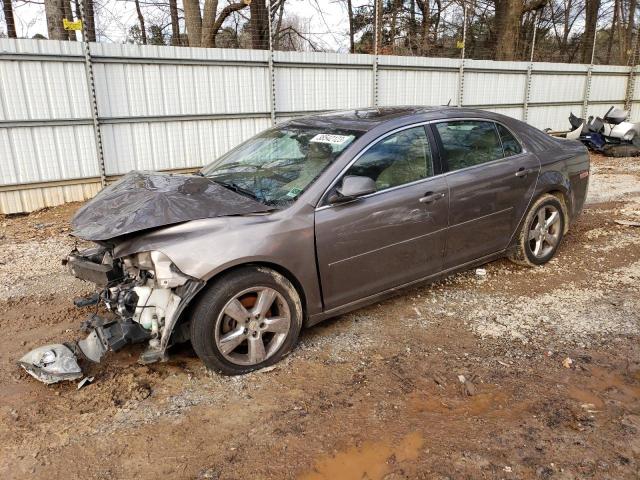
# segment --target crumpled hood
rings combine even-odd
[[[193,175],[176,175],[153,172],[141,172],[135,171],[129,173],[113,184],[105,188],[95,197],[78,210],[72,220],[73,235],[86,240],[95,241],[103,241],[135,232],[198,219],[263,212],[271,210],[271,208],[219,185],[204,177]]]

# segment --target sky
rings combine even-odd
[[[330,51],[346,51],[348,47],[348,21],[345,0],[287,0],[285,10],[287,14],[295,14],[301,21],[302,27],[313,41],[324,49]],[[130,27],[137,24],[137,17],[133,1],[127,0],[96,0],[100,5],[98,14],[97,25],[100,37],[97,41],[121,43],[125,41]],[[30,38],[37,34],[48,36],[43,4],[30,3],[38,0],[30,0],[28,4],[20,0],[14,0],[14,9],[18,36]],[[159,14],[157,8],[142,5],[144,15],[150,19]],[[354,7],[368,2],[366,0],[353,0]],[[219,11],[230,0],[220,0]],[[178,0],[178,7],[182,7],[181,0]],[[4,20],[2,23],[4,31]]]

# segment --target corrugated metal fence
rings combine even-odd
[[[639,81],[630,67],[487,61],[320,53],[274,52],[270,62],[270,51],[161,47],[90,43],[90,57],[85,57],[81,42],[67,42],[0,39],[0,213],[25,212],[57,204],[91,198],[101,187],[101,182],[134,169],[185,170],[203,165],[276,121],[314,112],[357,107],[411,104],[436,105],[448,102],[492,110],[525,120],[539,128],[566,129],[569,112],[601,116],[609,106],[631,104],[633,119],[639,116],[640,100],[628,83]],[[94,123],[92,108],[94,98],[97,105],[97,129]],[[94,83],[86,81],[92,68]],[[102,153],[95,142],[101,137]]]

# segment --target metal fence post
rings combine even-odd
[[[83,49],[85,70],[89,97],[91,104],[91,111],[97,157],[99,169],[99,173],[102,187],[106,186],[106,173],[101,131],[99,120],[97,101],[92,63],[86,25],[84,7],[84,0],[78,0],[79,12],[82,25]]]
[[[372,107],[378,107],[379,84],[378,71],[378,59],[380,35],[380,20],[381,0],[375,0],[374,5],[374,48],[372,88]]]
[[[523,107],[523,120],[526,124],[528,121],[528,114],[530,98],[531,87],[532,81],[532,74],[534,55],[536,38],[537,28],[537,24],[538,10],[534,14],[533,25],[534,27],[532,39],[530,55],[530,60],[527,68],[526,79],[525,97]]]
[[[597,29],[594,35],[594,37],[592,48],[590,64],[587,71],[587,79],[586,77],[584,96],[581,115],[586,120],[588,111],[588,104],[590,95],[591,87],[592,75],[594,64],[594,59],[595,51],[597,36]]]
[[[457,106],[461,108],[463,104],[464,90],[464,75],[465,53],[466,43],[467,21],[467,8],[466,1],[463,0],[463,35],[462,44],[460,65],[459,69],[458,88],[458,95]]]
[[[272,25],[272,9],[271,0],[267,0],[268,21],[269,51],[269,59],[268,64],[270,91],[270,117],[272,126],[276,126],[276,93],[274,61],[273,36]]]

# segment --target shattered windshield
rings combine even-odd
[[[284,206],[295,200],[360,134],[360,132],[322,127],[304,127],[285,126],[269,130],[245,142],[202,169],[202,175],[228,188],[269,205]]]

